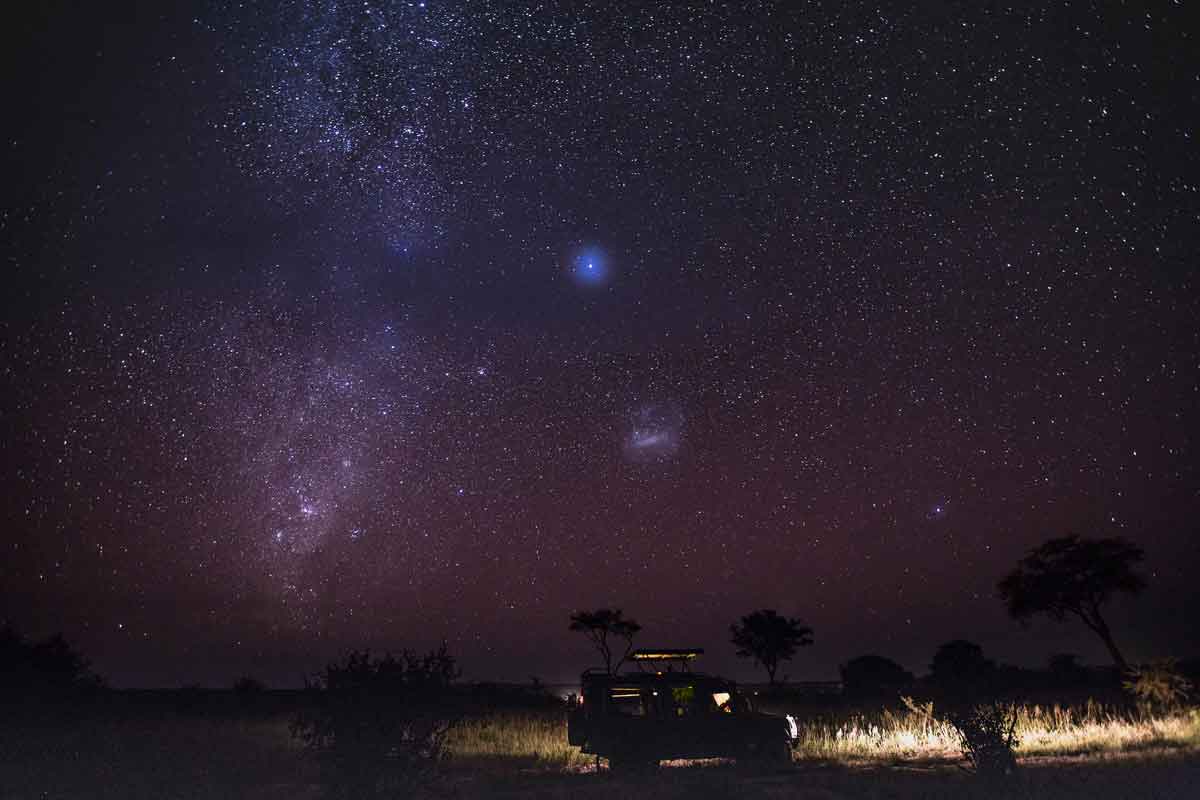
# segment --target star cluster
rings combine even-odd
[[[1200,233],[1196,61],[1179,4],[1078,8],[760,3],[682,5],[369,2],[210,3],[185,15],[154,5],[119,21],[94,11],[46,10],[20,30],[11,90],[20,125],[5,144],[12,163],[1,222],[8,279],[2,329],[5,618],[36,632],[63,630],[117,683],[225,682],[244,672],[285,683],[347,647],[421,647],[447,638],[473,676],[570,678],[587,663],[586,647],[571,648],[566,615],[576,608],[618,605],[644,624],[647,643],[708,648],[722,669],[729,621],[760,606],[803,617],[818,633],[796,676],[825,677],[854,654],[880,651],[919,671],[938,642],[963,635],[1001,658],[1031,662],[1070,648],[1102,659],[1086,635],[1023,636],[1005,619],[993,585],[1028,547],[1067,530],[1128,536],[1147,548],[1151,593],[1117,615],[1136,651],[1157,656],[1200,631],[1161,609],[1193,595],[1199,311],[1193,266]]]

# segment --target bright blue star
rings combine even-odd
[[[589,247],[576,255],[570,264],[570,272],[573,279],[580,285],[591,286],[604,285],[607,281],[609,271],[607,262],[603,254],[596,247]]]

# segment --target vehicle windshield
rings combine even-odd
[[[737,691],[733,685],[706,681],[688,682],[662,681],[664,682],[608,684],[597,691],[585,688],[583,696],[600,703],[601,713],[637,717],[685,717],[714,714],[745,714],[753,711],[750,699]]]

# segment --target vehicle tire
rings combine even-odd
[[[768,747],[765,756],[774,766],[789,766],[793,763],[792,752],[792,748],[790,742],[786,740],[773,741]]]
[[[785,739],[773,738],[748,743],[744,756],[738,759],[738,763],[757,770],[774,770],[792,765],[792,751],[789,742]]]

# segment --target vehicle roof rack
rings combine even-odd
[[[691,661],[704,653],[703,648],[644,648],[635,650],[629,655],[629,660],[644,670],[647,665],[667,663],[669,670],[677,661],[680,671],[690,671],[689,666]]]

